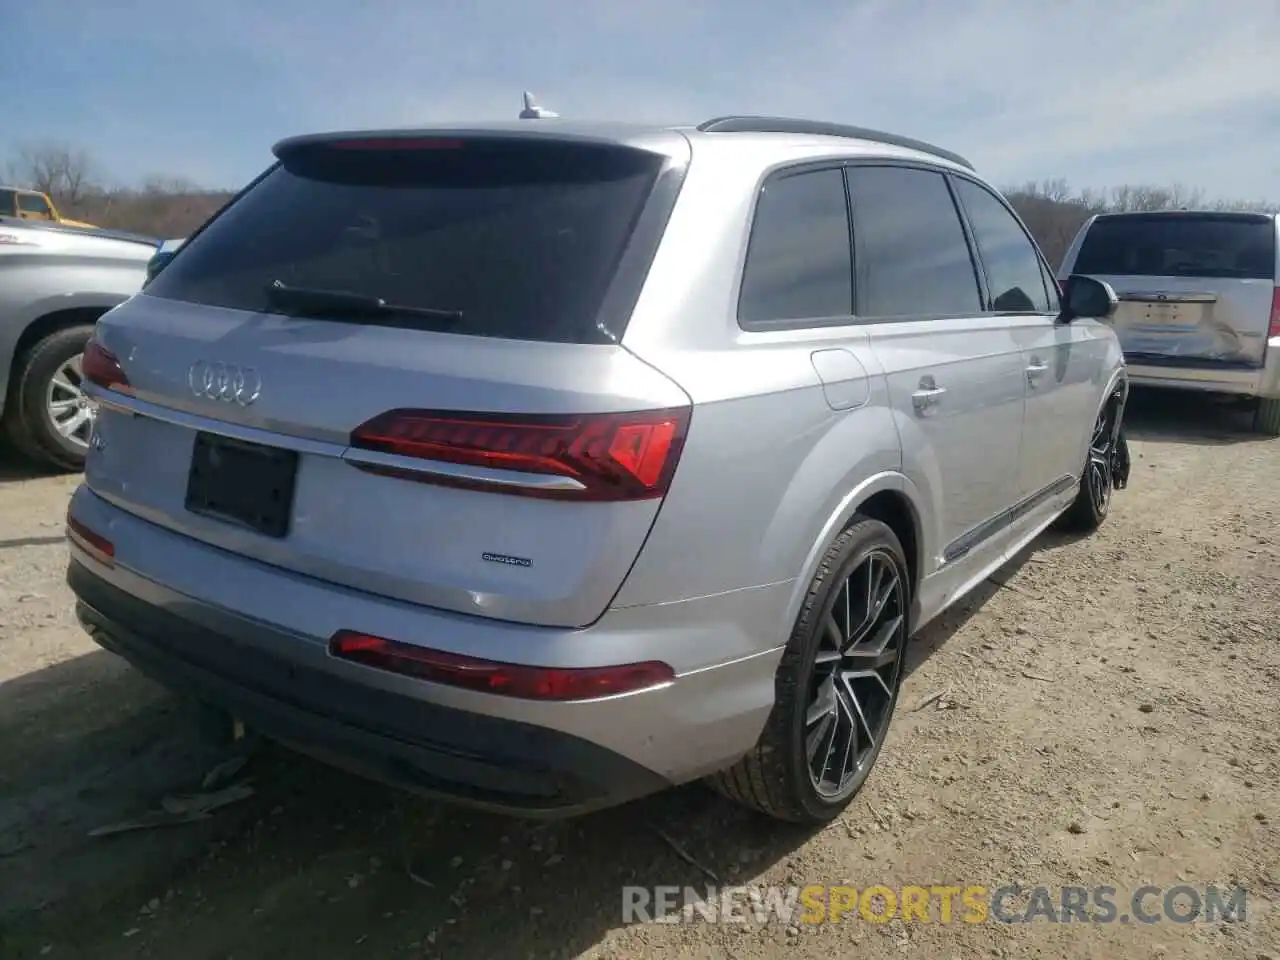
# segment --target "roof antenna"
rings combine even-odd
[[[523,94],[523,108],[519,115],[519,119],[535,119],[558,118],[559,114],[544,108],[537,105],[534,96],[531,92],[525,91]]]

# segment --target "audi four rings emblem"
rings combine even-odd
[[[256,369],[228,363],[199,360],[191,366],[188,375],[188,384],[194,396],[247,406],[258,400],[261,392],[261,379]]]

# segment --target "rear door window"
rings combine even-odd
[[[1216,278],[1275,279],[1276,229],[1274,220],[1264,216],[1151,214],[1100,217],[1090,226],[1071,271],[1079,274],[1145,276],[1183,276]]]
[[[868,317],[924,317],[976,315],[982,311],[976,272],[961,221],[942,173],[907,167],[852,167],[848,169],[858,255],[859,313]]]
[[[987,279],[991,298],[991,310],[1002,313],[1047,313],[1050,309],[1041,258],[1031,239],[1006,206],[988,190],[972,181],[956,177],[953,182],[970,221]]]
[[[778,176],[767,182],[760,192],[751,232],[739,299],[738,320],[744,325],[850,316],[853,310],[853,271],[848,209],[842,170],[834,168]]]
[[[566,342],[613,342],[596,324],[606,290],[663,163],[660,156],[631,148],[522,140],[420,140],[407,145],[380,141],[313,145],[286,159],[203,229],[146,289],[149,295],[255,312],[270,310],[267,289],[274,281],[295,287],[375,297],[400,306],[462,313],[450,332],[515,339]]]

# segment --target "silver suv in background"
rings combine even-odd
[[[34,461],[60,469],[77,470],[82,468],[92,430],[94,408],[83,388],[82,354],[98,317],[139,291],[145,279],[147,262],[156,251],[157,241],[127,233],[0,217],[0,425],[13,444]]]
[[[1081,228],[1065,256],[1060,275],[1085,274],[1108,282],[1121,300],[1113,321],[1125,353],[1132,384],[1215,392],[1249,398],[1256,402],[1255,429],[1270,435],[1280,435],[1280,227],[1280,218],[1271,214],[1173,211],[1096,215]]]
[[[864,782],[882,745],[899,689],[908,639],[1056,520],[1089,531],[1107,516],[1126,381],[1106,284],[1074,277],[1061,292],[1030,236],[1003,198],[956,154],[887,133],[783,119],[727,117],[684,129],[542,120],[441,129],[312,135],[278,143],[278,162],[194,235],[139,296],[102,319],[84,366],[102,406],[85,480],[69,504],[70,581],[82,624],[104,646],[265,734],[373,778],[487,807],[547,816],[579,813],[702,776],[739,801],[779,818],[816,823],[834,818]]]

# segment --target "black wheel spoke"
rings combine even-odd
[[[833,613],[828,613],[824,620],[824,627],[825,635],[824,639],[831,649],[838,651],[844,647],[845,643],[845,635],[837,621]]]
[[[838,776],[837,782],[843,783],[850,774],[856,771],[859,739],[855,717],[856,708],[845,691],[837,688],[838,722],[844,734],[844,748],[839,759]]]
[[[870,642],[845,650],[844,657],[849,660],[856,660],[863,669],[877,670],[892,664],[897,659],[897,650],[893,643],[902,625],[902,616],[890,618],[880,626],[876,635]]]
[[[840,797],[869,764],[887,729],[906,637],[906,593],[898,561],[885,549],[874,549],[850,571],[834,592],[820,623],[810,700],[805,717],[805,748],[813,784],[822,796]]]
[[[874,670],[857,670],[844,672],[841,676],[844,684],[852,689],[852,684],[856,681],[867,681],[879,687],[885,697],[892,697],[891,689],[880,671]]]
[[[849,702],[858,719],[866,738],[868,746],[874,746],[877,732],[869,722],[860,700],[853,687],[853,681],[862,677],[851,673],[842,675],[842,685],[847,693]]]
[[[806,726],[812,726],[819,723],[823,718],[834,713],[837,705],[836,690],[834,673],[823,682],[818,691],[818,696],[811,702],[806,714]]]
[[[823,747],[829,739],[834,730],[836,715],[833,711],[821,716],[818,721],[806,737],[806,750],[811,769],[816,761],[820,759],[825,763],[828,753]],[[816,775],[820,776],[824,773],[825,769],[813,770]]]
[[[1105,511],[1109,503],[1113,487],[1113,464],[1112,460],[1113,432],[1109,412],[1105,409],[1099,416],[1095,424],[1086,465],[1086,480],[1093,507],[1100,514]]]

